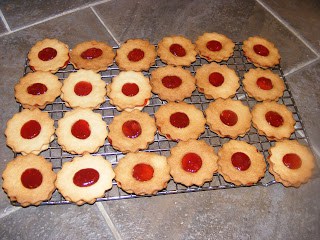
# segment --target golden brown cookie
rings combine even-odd
[[[219,160],[218,159],[219,172],[227,182],[231,182],[238,186],[241,185],[252,185],[258,182],[262,177],[263,179],[266,169],[266,164],[264,160],[264,156],[257,150],[257,148],[243,141],[231,140],[229,142],[225,143],[222,147],[218,152]]]
[[[167,184],[170,179],[170,173],[169,175],[170,168],[167,162],[167,158],[154,153],[144,152],[139,152],[137,153],[129,153],[119,161],[118,165],[115,167],[114,171],[116,175],[115,180],[117,181],[117,185],[125,191],[129,193],[133,193],[139,195],[146,195],[155,194],[162,189],[166,188]]]
[[[55,189],[54,183],[56,178],[56,174],[52,170],[52,164],[44,159],[46,158],[41,156],[37,156],[33,154],[29,154],[25,156],[18,156],[14,159],[8,163],[2,175],[3,181],[3,189],[7,194],[11,201],[16,201],[22,205],[20,206],[26,207],[30,205],[38,205],[42,202],[50,199]]]

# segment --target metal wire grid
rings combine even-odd
[[[220,64],[225,65],[235,70],[240,79],[240,86],[234,98],[241,101],[251,109],[258,102],[249,97],[243,89],[242,81],[244,73],[255,66],[248,62],[242,51],[242,42],[235,43],[234,55]],[[211,182],[206,183],[201,187],[193,186],[189,187],[175,183],[172,178],[168,184],[167,188],[157,193],[156,195],[163,195],[192,192],[244,187],[225,182],[221,174],[215,173]],[[286,88],[283,95],[278,101],[286,106],[291,110],[296,121],[295,132],[291,135],[290,139],[295,139],[309,145],[302,121],[292,95],[282,71],[280,64],[271,70],[280,76],[284,81]],[[53,171],[58,172],[61,168],[63,163],[70,160],[75,156],[63,151],[55,139],[50,145],[48,149],[40,154],[53,164]],[[255,146],[264,156],[266,160],[268,156],[268,149],[274,145],[274,141],[269,141],[266,137],[259,135],[256,129],[251,127],[250,131],[243,137],[238,137],[238,140],[245,141]],[[167,157],[170,153],[170,149],[176,145],[176,142],[168,140],[157,132],[155,136],[155,140],[145,152],[154,152]],[[62,118],[65,112],[72,110],[64,105],[64,103],[59,97],[55,102],[47,106],[43,111],[47,111],[55,122],[55,127],[57,127],[57,121]],[[129,194],[121,190],[113,179],[113,185],[112,189],[106,192],[104,197],[97,199],[97,201],[104,201],[143,197],[147,196],[138,196],[134,194]],[[120,152],[112,148],[109,142],[106,140],[104,145],[100,148],[98,152],[93,154],[104,156],[114,167],[118,162],[124,155]],[[222,138],[213,132],[206,126],[205,132],[198,138],[204,140],[218,151],[224,143],[228,142],[230,138]],[[190,98],[185,99],[185,102],[193,104],[199,109],[204,111],[212,100],[206,99],[203,94],[195,90]],[[110,104],[107,97],[106,102],[98,109],[93,111],[100,113],[105,121],[110,124],[114,116],[119,114],[115,107]],[[166,102],[159,99],[157,95],[153,95],[148,106],[142,110],[153,116],[157,109]],[[113,77],[119,74],[119,69],[115,63],[105,71],[101,73],[102,78],[107,84],[110,83]],[[66,204],[71,202],[64,199],[56,189],[50,200],[42,203],[42,205],[47,205]],[[254,185],[266,187],[276,183],[272,175],[267,171],[264,178]],[[197,56],[196,61],[187,69],[194,75],[197,69],[208,62],[204,59]],[[66,69],[57,71],[57,75],[61,81],[66,79],[70,73],[76,71],[70,63]],[[148,72],[144,72],[145,76],[150,77],[152,71],[157,68],[165,65],[158,57],[155,63]],[[24,74],[32,72],[26,59]],[[19,205],[18,203],[12,202],[13,205]]]

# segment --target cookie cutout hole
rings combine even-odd
[[[265,118],[268,123],[272,126],[275,127],[279,127],[283,125],[284,120],[282,116],[278,113],[273,111],[269,111],[265,114]]]
[[[214,87],[218,87],[222,85],[224,82],[224,77],[221,73],[217,72],[214,72],[209,75],[209,80],[210,84],[214,86]]]
[[[141,126],[138,121],[132,120],[128,120],[130,121],[126,121],[122,126],[122,131],[125,136],[132,139],[136,138],[141,135],[142,129],[141,130]]]
[[[97,48],[90,48],[81,53],[81,55],[80,55],[82,59],[86,59],[89,60],[97,58],[101,56],[103,52],[101,49]]]
[[[259,88],[263,90],[271,90],[273,87],[272,81],[269,78],[261,77],[257,79],[256,83]]]
[[[131,50],[127,56],[127,57],[129,60],[129,61],[133,62],[137,62],[143,59],[145,54],[143,53],[145,52],[140,49],[134,48],[136,49]]]
[[[254,45],[253,49],[255,53],[261,56],[264,56],[265,57],[269,55],[269,51],[268,48],[267,48],[264,46],[260,44],[256,44],[258,45]]]
[[[38,169],[32,168],[28,168],[22,173],[21,178],[21,182],[24,187],[30,189],[34,189],[38,187],[42,184],[43,177],[41,173]]]
[[[282,160],[285,166],[289,168],[290,169],[299,169],[301,167],[302,163],[301,159],[297,154],[293,153],[289,153],[285,155]]]
[[[91,132],[89,123],[85,120],[81,119],[77,121],[72,125],[71,132],[73,136],[79,139],[86,139],[90,136]]]
[[[223,111],[222,111],[220,115],[220,119],[225,125],[230,126],[234,126],[238,121],[238,117],[236,113],[230,110],[225,110]]]
[[[222,49],[222,44],[218,41],[214,40],[210,40],[212,41],[207,42],[206,46],[209,50],[214,52],[219,51]]]
[[[154,171],[153,167],[148,164],[142,163],[141,163],[134,166],[132,175],[136,180],[141,181],[148,181],[153,178]]]
[[[190,121],[188,116],[187,115],[187,114],[181,112],[177,112],[172,114],[171,114],[170,118],[170,122],[174,127],[179,128],[184,128],[188,126]]]
[[[133,83],[125,83],[122,87],[122,92],[125,96],[132,97],[138,94],[139,92],[139,86],[137,84]]]
[[[232,165],[238,170],[240,171],[244,171],[248,169],[250,167],[251,163],[250,159],[245,153],[241,152],[237,152],[233,154],[231,158]]]
[[[23,124],[22,129],[21,127],[20,133],[21,137],[25,139],[32,139],[36,137],[40,134],[41,130],[41,126],[39,122],[35,120],[31,120]]]
[[[171,89],[178,88],[182,83],[182,81],[180,77],[176,76],[172,75],[174,76],[164,76],[166,77],[162,78],[162,82],[163,86],[165,86],[167,88]]]
[[[186,172],[195,173],[201,168],[202,164],[202,160],[200,156],[198,154],[194,153],[188,153],[184,155],[181,162],[182,163],[182,167]]]
[[[45,85],[41,83],[35,83],[33,84],[29,86],[28,86],[27,90],[28,94],[35,95],[41,95],[47,92],[47,88],[46,85]]]
[[[81,187],[88,187],[94,184],[98,181],[100,176],[98,171],[92,168],[85,168],[87,169],[82,169],[75,173],[74,177],[73,178],[73,182],[76,186]]]
[[[169,49],[171,53],[175,56],[180,57],[184,57],[186,54],[186,50],[179,44],[172,44]]]
[[[57,53],[56,49],[49,47],[42,49],[38,54],[38,58],[43,61],[48,61],[54,59],[56,57]]]
[[[86,96],[90,94],[92,90],[92,84],[89,82],[85,81],[81,81],[77,83],[74,87],[74,91],[77,96]]]

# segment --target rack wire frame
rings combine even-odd
[[[205,183],[202,187],[195,186],[187,187],[181,184],[175,183],[172,178],[169,182],[166,188],[154,195],[150,195],[140,196],[133,194],[126,193],[118,187],[114,179],[112,183],[112,189],[106,192],[104,197],[96,199],[99,201],[106,201],[144,197],[185,193],[214,190],[247,187],[249,186],[237,186],[231,183],[225,181],[219,173],[214,173],[212,181]],[[255,68],[253,64],[248,62],[242,51],[242,42],[236,42],[233,55],[226,61],[219,63],[222,65],[226,65],[230,68],[235,70],[240,79],[240,87],[233,99],[239,100],[251,109],[258,102],[254,99],[249,97],[243,88],[242,82],[243,76],[249,69]],[[304,129],[305,129],[300,115],[280,65],[278,65],[270,70],[282,78],[286,87],[283,95],[278,102],[285,105],[293,114],[296,123],[294,133],[289,137],[306,145],[310,145]],[[68,153],[62,150],[55,139],[51,143],[48,149],[40,154],[52,163],[54,172],[58,172],[61,168],[64,162],[70,161],[76,155]],[[268,149],[276,143],[273,141],[269,141],[265,136],[259,135],[256,129],[252,125],[250,131],[243,137],[238,137],[237,140],[245,141],[255,146],[264,156],[267,165],[267,169],[269,164],[266,160],[268,156]],[[154,152],[167,157],[170,155],[170,149],[177,144],[175,141],[169,140],[162,136],[157,131],[155,135],[154,143],[150,144],[146,152]],[[54,121],[57,128],[57,121],[63,117],[64,113],[70,110],[60,98],[57,98],[55,102],[46,106],[43,111],[47,111]],[[104,144],[95,155],[101,155],[115,167],[124,154],[112,148],[107,139]],[[205,141],[214,148],[216,152],[220,149],[222,145],[230,140],[229,138],[222,138],[213,132],[206,126],[205,132],[198,138]],[[105,101],[100,108],[93,111],[101,114],[104,121],[109,125],[113,118],[120,113],[115,107],[109,103],[107,96]],[[213,100],[206,99],[204,95],[195,90],[190,98],[183,100],[188,103],[193,104],[199,109],[204,111]],[[159,99],[157,95],[153,94],[150,100],[150,104],[144,107],[143,112],[146,112],[153,117],[158,108],[167,102]],[[115,63],[106,70],[100,73],[102,78],[108,85],[113,77],[118,75],[120,71]],[[41,205],[50,205],[69,204],[71,202],[64,199],[62,195],[56,190],[50,200],[41,203]],[[263,178],[257,183],[251,186],[258,186],[267,187],[277,183],[274,178],[267,170]],[[72,65],[68,64],[66,68],[55,73],[61,81],[67,78],[69,74],[76,71]],[[186,68],[194,75],[199,67],[209,62],[197,56],[196,61]],[[155,64],[147,71],[143,72],[146,77],[150,78],[151,72],[156,69],[166,65],[157,57]],[[24,75],[32,71],[29,65],[28,59],[26,59],[24,69]],[[16,202],[10,202],[17,207],[21,205]],[[114,47],[115,51],[119,47]],[[23,107],[20,106],[20,112]]]

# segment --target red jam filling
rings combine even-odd
[[[241,152],[237,152],[233,154],[231,158],[232,165],[238,170],[240,171],[244,171],[248,169],[250,167],[251,163],[250,159],[245,153]]]
[[[137,84],[133,83],[125,83],[122,87],[122,93],[127,96],[130,97],[137,95],[139,92],[139,86]]]
[[[222,48],[222,44],[220,42],[215,40],[210,40],[212,41],[207,42],[206,47],[211,51],[220,51]]]
[[[186,54],[186,50],[179,44],[172,44],[169,49],[172,54],[178,57],[184,57]]]
[[[88,122],[85,120],[81,119],[77,121],[72,125],[71,132],[73,136],[79,139],[85,139],[89,137],[91,133],[90,126]]]
[[[272,111],[268,111],[265,115],[265,118],[266,120],[271,126],[276,127],[281,127],[279,126],[283,125],[284,120],[281,115],[276,112]]]
[[[144,51],[143,51],[140,49],[135,48],[134,50],[133,48],[132,52],[131,50],[127,56],[128,59],[133,62],[137,62],[143,59],[144,57]]]
[[[49,48],[45,48],[41,50],[38,54],[38,58],[43,61],[47,61],[51,60],[56,57],[57,53],[57,52],[54,48],[48,47]]]
[[[132,120],[128,120],[130,121],[126,121],[122,126],[122,131],[125,136],[132,139],[136,138],[141,135],[142,129],[141,130],[141,126],[138,121]]]
[[[255,53],[261,56],[267,56],[269,55],[269,51],[268,48],[267,48],[264,46],[260,44],[256,44],[258,45],[254,45],[253,49]]]
[[[47,90],[47,89],[46,85],[45,85],[41,83],[35,83],[33,84],[29,86],[28,86],[27,90],[28,94],[35,95],[40,95],[44,94]]]
[[[34,168],[29,168],[24,171],[21,176],[21,182],[24,187],[30,189],[34,189],[38,187],[42,184],[43,177],[40,171]]]
[[[141,181],[147,181],[153,178],[154,171],[153,167],[148,164],[140,163],[134,166],[132,175],[136,180]]]
[[[25,139],[32,139],[36,137],[40,134],[41,130],[41,126],[39,122],[35,120],[31,120],[25,123],[24,124],[21,129],[20,132],[21,137]]]
[[[293,153],[289,153],[284,156],[282,160],[285,166],[291,169],[299,169],[301,167],[302,163],[301,159],[297,154]]]
[[[188,126],[189,124],[189,117],[184,113],[180,112],[176,112],[176,113],[171,114],[170,119],[170,123],[175,127],[180,128],[184,128]]]
[[[85,81],[81,81],[77,83],[74,87],[74,91],[76,95],[81,96],[86,96],[90,94],[92,90],[92,84],[89,82]]]
[[[220,119],[225,125],[230,126],[234,126],[238,121],[238,117],[236,113],[230,110],[224,110],[220,115]]]
[[[73,182],[76,186],[81,187],[88,187],[94,184],[99,180],[99,176],[100,176],[98,171],[94,169],[90,168],[85,168],[87,169],[82,169],[76,172],[73,178]]]
[[[84,59],[90,60],[91,59],[97,58],[101,56],[103,52],[101,49],[97,48],[90,48],[88,49],[83,52],[82,52],[80,56]]]
[[[191,173],[195,173],[201,168],[202,164],[202,160],[200,156],[198,154],[194,153],[188,153],[184,155],[182,159],[182,168],[186,171]]]
[[[182,81],[180,77],[172,75],[173,76],[166,76],[163,78],[162,79],[162,83],[166,88],[173,89],[179,87],[182,83]]]
[[[271,90],[273,87],[272,81],[269,78],[261,77],[257,79],[256,83],[259,88],[263,90]]]
[[[224,82],[224,77],[221,73],[217,72],[214,72],[209,75],[209,80],[210,84],[216,87],[217,87],[221,86]]]

